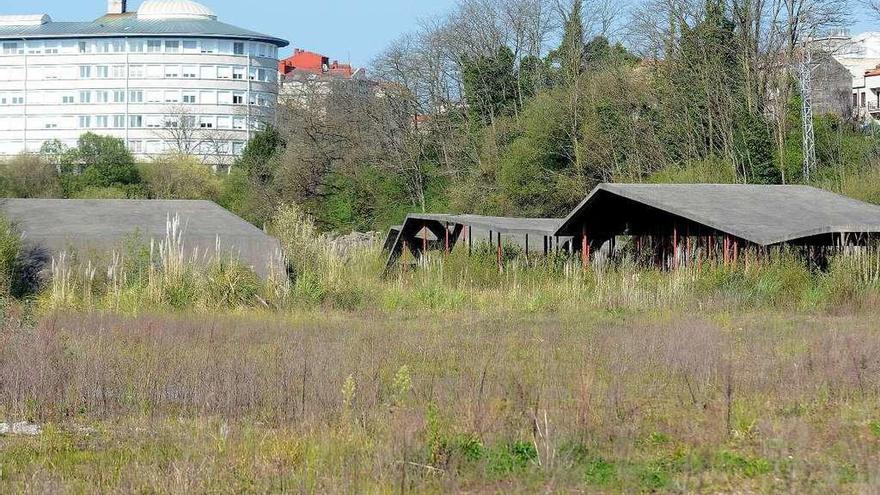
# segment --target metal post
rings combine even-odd
[[[473,245],[472,240],[472,226],[468,225],[470,226],[467,226],[468,248],[468,254],[471,255],[472,253],[472,249]]]
[[[543,255],[546,257],[548,254],[548,238],[545,234],[543,237]]]
[[[422,235],[422,251],[421,256],[422,260],[424,260],[426,255],[427,249],[427,235],[428,231],[427,228],[427,224],[423,224]]]
[[[445,253],[447,256],[450,252],[449,228],[449,224],[447,221],[445,224],[444,234],[445,238],[444,243],[445,241]]]
[[[498,235],[497,244],[497,261],[499,270],[502,270],[502,247],[501,234],[499,231]]]
[[[526,260],[528,260],[529,250],[529,234],[525,234],[525,254]]]

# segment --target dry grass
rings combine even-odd
[[[792,312],[724,313],[703,317],[661,312],[635,317],[591,310],[547,314],[451,312],[388,316],[383,313],[297,313],[281,319],[261,315],[197,317],[49,314],[32,328],[10,316],[0,338],[0,418],[29,419],[50,425],[39,438],[0,438],[0,492],[166,493],[367,492],[705,492],[866,493],[880,491],[880,334],[871,321],[876,315],[801,317]]]

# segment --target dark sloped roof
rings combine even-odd
[[[37,39],[92,37],[140,37],[144,36],[207,37],[217,37],[261,41],[272,43],[280,47],[288,46],[288,41],[275,37],[244,29],[212,19],[139,19],[135,13],[128,14],[104,16],[94,21],[78,22],[50,22],[39,25],[0,26],[0,38]]]
[[[517,234],[554,235],[562,220],[557,218],[524,218],[469,215],[435,214],[409,214],[406,219],[405,224],[414,220],[432,220],[454,224],[467,225],[502,233]]]
[[[136,236],[144,242],[165,240],[168,220],[178,215],[181,224],[183,247],[189,257],[196,252],[201,256],[213,256],[218,246],[224,254],[235,257],[262,275],[266,275],[272,263],[277,265],[278,241],[232,213],[209,201],[159,200],[77,200],[55,199],[1,199],[0,212],[13,223],[26,242],[44,248],[54,255],[68,249],[86,249],[107,252],[119,249],[123,240]]]
[[[796,185],[688,184],[601,184],[563,221],[556,235],[574,235],[578,233],[580,219],[589,213],[600,214],[591,208],[599,195],[610,194],[629,199],[755,243],[761,245],[777,244],[822,234],[858,232],[865,233],[880,232],[880,207],[813,187]]]

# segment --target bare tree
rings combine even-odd
[[[153,132],[157,137],[163,140],[170,149],[165,150],[172,153],[191,155],[198,154],[205,135],[195,115],[193,115],[189,107],[184,105],[168,106],[164,111],[163,125]]]

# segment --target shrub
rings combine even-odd
[[[204,164],[197,158],[191,155],[173,154],[164,156],[154,159],[151,163],[140,165],[139,170],[150,197],[156,199],[205,199],[213,201],[218,200],[220,189],[220,181],[210,168]]]
[[[37,155],[31,154],[21,154],[0,165],[0,187],[4,196],[22,198],[50,198],[61,197],[62,193],[61,181],[55,167]]]
[[[126,199],[127,195],[126,191],[119,187],[105,187],[87,186],[74,192],[70,197],[74,199]]]

